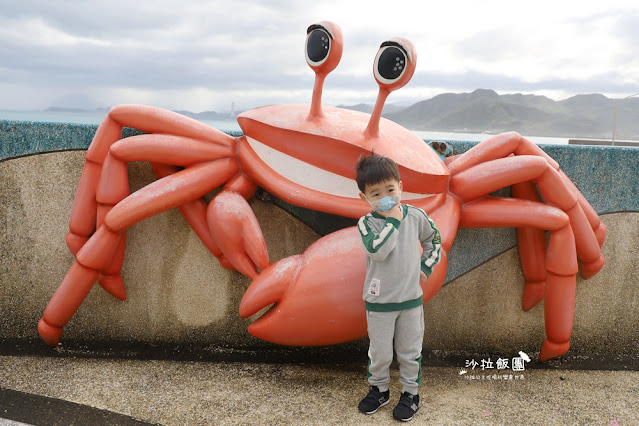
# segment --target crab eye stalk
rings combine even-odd
[[[336,68],[341,58],[343,47],[343,38],[341,30],[336,24],[326,21],[322,21],[309,27],[307,31],[305,50],[306,61],[316,74],[316,76],[309,119],[321,118],[323,116],[321,108],[321,98],[324,80],[327,75]]]
[[[388,96],[391,92],[400,88],[409,82],[415,71],[417,55],[414,47],[410,41],[402,38],[394,38],[381,44],[374,61],[373,72],[375,78],[380,88],[377,100],[370,121],[365,131],[366,137],[377,137],[379,134],[379,122],[385,101]]]

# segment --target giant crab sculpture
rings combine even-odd
[[[427,211],[440,229],[443,249],[440,263],[423,286],[425,302],[434,296],[443,284],[447,269],[446,253],[451,249],[458,227],[516,227],[524,280],[523,310],[528,310],[544,299],[546,338],[538,359],[545,361],[568,352],[574,313],[576,275],[580,261],[582,278],[590,278],[604,266],[601,249],[607,231],[591,206],[554,161],[533,143],[513,132],[491,137],[463,154],[442,161],[425,142],[401,126],[380,117],[387,95],[406,84],[414,73],[417,55],[410,41],[398,38],[383,42],[374,60],[374,75],[380,89],[372,115],[320,105],[324,78],[339,64],[344,43],[340,27],[330,22],[321,22],[308,28],[306,42],[306,61],[316,74],[311,105],[274,105],[245,112],[237,118],[245,136],[235,138],[186,117],[155,107],[128,105],[114,107],[100,125],[89,148],[71,215],[67,245],[77,258],[47,306],[37,328],[47,345],[57,346],[64,325],[71,319],[96,281],[108,292],[123,301],[126,297],[121,271],[125,250],[125,234],[129,226],[175,206],[223,267],[241,272],[253,280],[240,305],[240,315],[248,318],[272,303],[271,309],[248,327],[254,337],[285,345],[328,345],[357,339],[366,335],[366,322],[361,294],[365,275],[364,256],[356,227],[341,229],[314,242],[304,253],[270,264],[262,229],[247,202],[259,186],[290,204],[355,219],[369,212],[369,206],[357,197],[354,166],[358,157],[374,152],[393,158],[399,166],[404,185],[403,200]],[[160,179],[131,194],[128,186],[127,162],[149,161]],[[512,199],[489,196],[495,190],[512,185]],[[145,134],[121,139],[123,125],[142,130]],[[202,196],[222,186],[221,191],[207,204]],[[547,248],[545,230],[551,231]]]

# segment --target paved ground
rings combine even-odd
[[[304,362],[285,354],[283,363],[275,363],[266,355],[266,362],[230,362],[222,357],[198,360],[199,356],[158,359],[134,359],[120,356],[110,357],[64,352],[38,353],[0,350],[0,425],[13,425],[21,423],[42,425],[95,424],[150,424],[177,425],[230,424],[395,424],[390,413],[399,394],[398,372],[393,369],[392,403],[370,417],[360,414],[355,407],[367,391],[364,379],[365,367],[351,359]],[[413,424],[574,424],[627,425],[639,423],[639,366],[634,359],[614,365],[616,370],[577,370],[575,366],[593,367],[576,359],[542,366],[533,360],[524,371],[467,369],[468,373],[460,375],[465,360],[441,362],[427,360],[423,371],[422,404]]]

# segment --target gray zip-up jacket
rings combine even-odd
[[[441,247],[441,237],[435,224],[422,209],[404,203],[401,207],[403,212],[403,221],[392,218],[385,218],[374,211],[362,217],[357,223],[366,255],[366,277],[363,295],[367,310],[384,312],[408,309],[422,305],[422,296],[423,292],[420,283],[420,268],[428,277],[440,259]],[[423,247],[423,252],[420,257],[419,244]]]

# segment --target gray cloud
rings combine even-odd
[[[460,57],[469,59],[490,60],[494,61],[515,58],[522,55],[526,50],[521,39],[513,37],[505,37],[503,31],[498,29],[485,31],[475,34],[468,38],[458,43],[455,47]]]
[[[242,20],[234,19],[219,19],[214,2],[201,11],[203,15],[192,15],[198,11],[178,10],[166,14],[166,8],[173,7],[176,2],[153,2],[162,13],[150,9],[142,11],[126,6],[127,14],[113,8],[113,2],[81,2],[62,12],[50,2],[32,2],[33,9],[38,10],[37,14],[15,8],[3,11],[5,18],[0,20],[0,25],[42,18],[51,28],[74,37],[94,39],[71,45],[44,45],[37,43],[26,33],[23,38],[7,38],[0,46],[0,53],[3,58],[0,73],[4,81],[18,83],[25,72],[31,84],[73,84],[100,87],[128,87],[146,89],[172,90],[193,87],[208,87],[216,89],[237,88],[241,81],[249,81],[257,87],[269,87],[292,66],[288,55],[275,49],[290,47],[280,40],[288,35],[273,32],[273,26],[278,27],[278,22],[262,22],[265,30],[261,37],[257,16]],[[303,42],[305,28],[300,28],[297,39]],[[209,16],[215,25],[207,24]],[[305,66],[300,52],[300,64]],[[251,2],[253,9],[259,3]],[[268,3],[270,8],[278,3]]]
[[[113,103],[154,101],[166,108],[210,109],[237,100],[249,107],[272,102],[309,102],[314,76],[304,61],[303,48],[306,26],[325,17],[325,12],[339,7],[329,1],[325,4],[304,3],[292,0],[260,1],[251,0],[198,2],[165,0],[150,2],[128,2],[116,0],[50,2],[35,0],[9,3],[0,12],[0,108],[23,108],[30,103],[44,108],[54,103],[106,106]],[[629,93],[639,91],[639,71],[630,79],[625,63],[638,67],[635,51],[639,38],[639,16],[612,10],[606,15],[581,18],[580,25],[594,26],[604,18],[616,20],[614,37],[626,47],[618,55],[619,66],[584,79],[559,78],[546,76],[531,81],[488,67],[450,70],[437,68],[438,58],[420,53],[420,58],[435,66],[418,69],[408,88],[391,96],[390,102],[413,102],[417,93],[431,93],[435,90],[464,91],[485,88],[508,92]],[[326,81],[325,97],[336,103],[373,102],[377,87],[372,76],[372,61],[381,41],[388,37],[402,34],[402,26],[389,26],[383,14],[365,19],[353,15],[350,22],[339,22],[346,36],[343,63]],[[513,27],[510,34],[499,28],[471,33],[458,43],[449,42],[460,63],[471,60],[484,65],[525,55],[531,39],[524,39],[525,29]],[[424,48],[434,36],[426,26],[411,31]],[[540,69],[550,59],[539,57]]]

